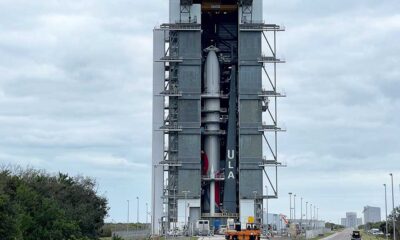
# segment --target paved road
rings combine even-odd
[[[353,230],[354,229],[346,229],[338,233],[336,233],[328,237],[322,239],[325,240],[351,240],[351,234]]]
[[[201,240],[225,240],[225,236],[223,235],[213,235],[215,236],[210,236],[204,237],[202,236],[197,239]]]

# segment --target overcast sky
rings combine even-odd
[[[59,171],[96,177],[99,184],[99,191],[109,199],[111,209],[108,220],[126,221],[126,200],[130,199],[134,204],[131,216],[136,219],[136,196],[140,196],[141,221],[145,220],[145,203],[150,201],[152,46],[152,28],[168,19],[167,0],[140,1],[134,0],[78,0],[74,1],[60,0],[0,0],[0,164],[28,165],[54,172]],[[288,61],[279,67],[279,85],[289,96],[280,103],[280,118],[288,130],[280,136],[280,159],[289,166],[280,170],[279,199],[270,201],[271,212],[288,214],[288,192],[292,191],[320,208],[320,217],[337,222],[346,211],[355,211],[361,214],[363,205],[384,206],[383,183],[389,183],[389,172],[394,172],[396,203],[400,202],[399,186],[400,180],[400,24],[400,2],[396,0],[339,0],[335,1],[317,0],[265,0],[264,15],[267,22],[286,25],[287,31],[279,35],[279,54]]]

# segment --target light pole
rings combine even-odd
[[[128,234],[129,226],[129,207],[130,203],[128,199],[127,201],[127,222],[126,231]]]
[[[136,197],[137,201],[137,223],[139,223],[139,197],[138,196]]]
[[[292,204],[291,198],[292,194],[293,193],[289,192],[290,204],[290,212],[289,217],[290,215],[290,220],[292,220],[292,209],[291,202]]]
[[[317,219],[317,224],[319,224],[319,208],[317,208],[317,214],[316,221]],[[318,225],[318,227],[319,227],[319,226]]]
[[[306,214],[305,219],[307,223],[308,215],[308,201],[306,201]]]
[[[388,221],[387,216],[387,188],[386,184],[383,184],[385,191],[385,220],[386,226],[385,231],[386,239],[388,239],[388,223],[387,219]]]
[[[396,240],[396,233],[395,229],[396,225],[395,227],[396,214],[394,204],[394,195],[393,180],[393,175],[394,174],[390,173],[391,178],[392,194],[392,202],[393,214],[392,212],[393,220],[393,240]]]
[[[185,196],[185,228],[188,226],[186,226],[187,224],[187,195],[191,192],[187,190],[186,191],[182,191],[182,192]]]
[[[312,220],[313,220],[312,217],[313,216],[312,213],[312,204],[310,204],[310,227],[314,226],[313,225],[313,223]]]
[[[265,185],[266,193],[266,221],[267,221],[266,223],[267,227],[267,231],[269,231],[269,222],[268,224],[269,219],[268,212],[269,212],[268,205],[268,187],[269,186]]]
[[[303,213],[303,199],[301,196],[301,214],[300,223],[300,227],[302,225]]]
[[[294,194],[294,219],[296,222],[296,194]]]
[[[313,220],[314,225],[313,223],[314,227],[315,230],[316,225],[315,227],[316,223],[315,219],[316,211],[316,205],[314,205],[313,217],[314,221]]]
[[[146,201],[146,225],[148,222],[148,204]]]

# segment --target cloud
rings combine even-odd
[[[142,203],[150,200],[151,118],[152,55],[152,27],[168,20],[168,1],[130,1],[126,0],[106,1],[61,1],[53,0],[37,2],[22,0],[2,0],[0,7],[0,163],[15,163],[43,168],[53,172],[63,171],[97,177],[102,192],[106,192],[111,204],[110,219],[123,220],[125,216],[124,201],[141,196]],[[382,182],[387,182],[387,172],[400,169],[398,143],[400,115],[399,84],[400,47],[395,40],[400,38],[399,1],[392,0],[381,2],[370,0],[341,1],[305,0],[265,1],[264,9],[266,21],[287,26],[287,32],[278,35],[278,55],[283,55],[288,63],[278,67],[278,88],[286,90],[288,97],[279,101],[279,118],[289,131],[279,137],[280,160],[287,163],[288,167],[280,170],[280,200],[271,202],[271,210],[285,213],[287,192],[294,191],[321,207],[321,216],[337,219],[344,211],[359,210],[366,204],[383,205],[378,195]],[[332,201],[342,202],[332,207]]]
[[[107,196],[112,204],[110,214],[118,218],[119,200],[139,193],[146,202],[150,197],[150,193],[147,189],[149,184],[151,143],[151,105],[152,47],[151,36],[153,27],[156,23],[148,20],[161,16],[153,11],[143,11],[144,4],[128,1],[116,1],[112,2],[86,1],[67,2],[51,1],[34,3],[29,1],[19,0],[15,1],[0,1],[0,73],[0,151],[0,164],[12,163],[44,168],[51,172],[64,171],[74,175],[79,174],[89,175],[97,178],[102,192],[107,192]],[[145,3],[154,7],[158,10],[166,4]],[[136,184],[143,181],[148,184]]]
[[[287,168],[279,169],[280,200],[271,202],[271,210],[277,212],[286,211],[288,203],[287,192],[294,192],[323,209],[320,216],[334,220],[340,218],[347,211],[361,212],[363,206],[368,204],[384,207],[381,194],[383,190],[382,183],[388,183],[388,173],[394,171],[396,177],[400,168],[398,144],[400,108],[398,97],[400,74],[398,69],[400,48],[394,39],[400,38],[399,15],[395,10],[400,2],[390,1],[378,5],[373,1],[330,2],[322,1],[297,1],[273,2],[267,1],[264,9],[270,22],[282,23],[287,26],[287,31],[278,35],[279,46],[278,53],[285,56],[287,63],[278,67],[278,88],[285,89],[288,97],[279,102],[280,120],[286,127],[288,131],[279,136],[280,161],[288,164]]]
[[[133,171],[142,170],[149,167],[149,164],[131,162],[125,158],[121,157],[103,154],[95,153],[80,153],[76,154],[68,154],[60,156],[55,158],[55,161],[58,161],[70,164],[77,165],[83,165],[88,168],[100,168],[111,171],[114,170]]]
[[[0,153],[0,165],[3,166],[8,166],[19,165],[24,167],[31,166],[39,166],[44,163],[43,159],[42,159],[39,157],[23,157],[23,158],[8,154],[2,153]]]

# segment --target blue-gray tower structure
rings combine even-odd
[[[213,223],[224,223],[229,217],[246,224],[248,217],[254,217],[256,223],[262,224],[263,199],[278,197],[278,153],[277,136],[279,131],[283,131],[278,123],[277,100],[285,95],[277,92],[277,64],[284,62],[276,56],[276,34],[285,28],[275,24],[266,24],[263,20],[262,0],[169,0],[170,16],[169,23],[163,24],[154,30],[153,99],[152,186],[152,234],[162,234],[171,229],[179,228],[189,230],[199,219],[206,219]],[[268,192],[273,194],[267,195],[264,187],[268,187]]]

